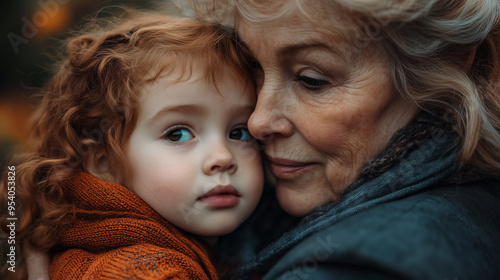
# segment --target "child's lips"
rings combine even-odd
[[[208,206],[214,208],[227,208],[232,207],[238,204],[240,199],[240,195],[237,190],[233,186],[229,185],[218,185],[203,195],[196,200],[206,204]]]

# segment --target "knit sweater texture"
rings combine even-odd
[[[87,173],[83,172],[63,183],[66,199],[75,206],[74,222],[60,232],[57,246],[55,248],[55,256],[50,266],[50,279],[219,279],[211,262],[206,246],[195,237],[177,228],[162,217],[140,198],[123,186],[99,179]]]

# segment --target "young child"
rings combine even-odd
[[[32,151],[18,158],[16,166],[18,226],[18,242],[50,252],[53,257],[50,267],[50,279],[218,279],[207,249],[214,237],[230,233],[246,219],[257,205],[263,186],[263,174],[258,147],[245,127],[256,101],[245,53],[235,41],[231,32],[220,26],[201,23],[191,19],[176,19],[154,14],[140,14],[113,26],[100,27],[70,40],[67,46],[67,58],[44,90],[42,103],[36,114]]]

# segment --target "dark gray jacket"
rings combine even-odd
[[[483,180],[476,185],[448,186],[436,186],[430,190],[401,199],[377,205],[336,222],[300,240],[288,250],[270,267],[263,279],[429,279],[456,280],[467,279],[500,279],[500,184]]]

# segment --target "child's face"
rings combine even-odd
[[[227,234],[232,231],[248,217],[257,205],[263,186],[263,173],[259,151],[247,130],[247,121],[255,106],[256,98],[252,88],[230,74],[225,74],[217,85],[219,92],[195,71],[189,81],[173,82],[164,78],[156,81],[146,88],[142,97],[137,125],[130,138],[126,151],[133,171],[132,178],[126,185],[168,221],[189,232],[203,236],[215,236]]]

